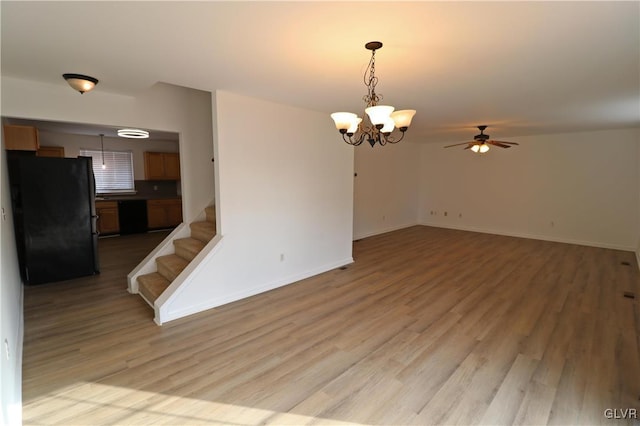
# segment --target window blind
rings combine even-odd
[[[103,152],[96,150],[80,150],[80,156],[92,157],[93,170],[96,183],[96,193],[102,193],[123,192],[134,191],[133,159],[132,152],[124,151],[104,151],[104,161],[105,169],[102,168],[103,160]]]

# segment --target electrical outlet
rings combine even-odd
[[[4,343],[6,359],[9,360],[10,358],[10,352],[9,343],[7,339],[5,337]]]
[[[285,260],[285,256],[284,253],[281,253],[280,256],[280,262],[283,262]]]
[[[448,216],[448,212],[446,210],[444,213],[444,216]]]
[[[462,213],[459,213],[459,218],[462,218]]]

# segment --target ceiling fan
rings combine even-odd
[[[477,126],[480,131],[480,134],[474,136],[474,141],[460,143],[446,146],[443,148],[446,148],[463,145],[468,145],[463,149],[470,149],[474,152],[479,153],[486,153],[489,149],[489,145],[497,146],[503,148],[509,148],[513,145],[519,145],[518,143],[493,140],[489,139],[490,135],[484,134],[484,130],[489,126],[483,125]]]

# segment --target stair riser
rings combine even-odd
[[[157,272],[161,274],[164,277],[170,282],[172,282],[178,276],[181,271],[175,271],[171,269],[165,265],[159,262],[157,262]]]
[[[207,243],[215,236],[215,233],[208,232],[195,229],[192,228],[191,233],[191,237],[193,238],[201,241]]]
[[[215,224],[216,218],[215,210],[211,208],[207,208],[205,209],[206,219],[207,221],[214,222]]]
[[[194,252],[186,249],[180,246],[175,245],[174,250],[175,248],[175,254],[183,258],[188,261],[192,261],[198,253],[199,252]]]
[[[149,292],[148,292],[146,288],[142,286],[139,286],[139,293],[148,301],[152,301],[156,298]]]
[[[152,306],[155,301],[169,285],[169,282],[158,273],[152,273],[139,276],[137,279],[138,285],[138,291]]]

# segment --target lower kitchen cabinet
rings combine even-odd
[[[175,227],[182,222],[182,200],[179,198],[175,199],[165,199],[147,200],[147,209],[148,229],[159,229]]]
[[[97,226],[99,235],[103,235],[116,234],[120,232],[119,222],[118,205],[117,201],[96,201],[95,205],[97,217]]]

